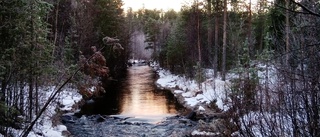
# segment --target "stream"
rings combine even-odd
[[[153,136],[157,137],[172,136],[184,136],[189,134],[196,125],[196,122],[185,118],[178,115],[179,111],[183,108],[177,101],[170,91],[158,89],[156,85],[155,86],[156,75],[152,68],[148,66],[137,66],[139,65],[128,68],[127,77],[119,81],[109,85],[106,91],[107,92],[103,98],[96,99],[95,101],[87,102],[77,114],[66,114],[62,116],[62,121],[67,127],[71,134],[77,137],[81,137],[130,136],[134,137]]]

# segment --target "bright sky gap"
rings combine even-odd
[[[124,5],[123,8],[125,10],[126,10],[130,7],[135,11],[144,7],[144,8],[149,9],[156,9],[160,10],[161,9],[165,11],[172,9],[176,10],[174,11],[179,11],[182,5],[184,5],[186,2],[186,0],[123,0]]]

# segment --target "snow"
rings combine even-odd
[[[182,94],[187,105],[191,106],[189,107],[194,107],[202,103],[207,103],[207,104],[215,100],[217,105],[220,109],[224,110],[228,110],[228,106],[224,104],[224,102],[227,98],[226,97],[226,93],[228,86],[230,82],[228,81],[223,81],[219,78],[215,79],[208,79],[205,81],[201,83],[201,88],[199,88],[197,82],[194,80],[189,79],[185,77],[172,74],[168,71],[163,69],[158,69],[159,79],[155,82],[161,87],[171,89],[175,89],[173,93],[178,94]],[[213,71],[209,69],[206,70],[206,75],[212,75]]]
[[[184,92],[185,91],[179,90],[175,90],[174,93],[179,94]]]
[[[63,110],[71,110],[73,105],[78,102],[82,99],[81,95],[79,96],[73,96],[72,94],[69,94],[65,95],[61,100],[60,98],[60,102],[62,102],[62,104],[64,107],[60,109]]]
[[[210,103],[214,100],[219,109],[225,111],[229,109],[229,106],[224,102],[231,101],[228,97],[228,91],[230,91],[231,84],[230,79],[236,78],[236,75],[229,73],[227,76],[227,80],[223,81],[220,77],[216,78],[212,78],[213,76],[213,69],[205,69],[205,74],[207,78],[204,82],[201,83],[201,87],[200,89],[196,81],[182,76],[175,75],[164,69],[157,69],[158,74],[159,78],[156,82],[158,86],[165,88],[174,90],[173,93],[176,94],[182,94],[187,105],[194,107],[202,103]],[[277,78],[275,75],[276,71],[274,66],[268,66],[261,64],[257,66],[259,69],[258,74],[260,83],[269,82],[269,88],[273,88],[273,86]],[[268,69],[268,71],[265,70]]]
[[[196,135],[209,136],[218,136],[222,134],[218,133],[208,132],[204,131],[195,130],[190,134],[194,136]]]
[[[186,98],[191,98],[192,97],[192,93],[190,92],[185,92],[187,93],[183,93],[182,96]]]
[[[193,107],[194,106],[198,103],[196,99],[194,98],[185,98],[185,100],[187,103],[189,105]]]
[[[230,74],[229,74],[226,81],[222,81],[220,77],[216,78],[212,78],[213,74],[213,70],[209,69],[205,70],[207,78],[204,82],[201,83],[201,89],[195,80],[190,79],[183,76],[175,75],[166,70],[162,69],[157,69],[159,75],[159,79],[155,82],[158,86],[169,89],[172,89],[175,95],[181,94],[184,100],[187,105],[200,111],[205,111],[204,104],[208,104],[212,102],[215,102],[219,109],[225,111],[229,109],[229,107],[225,102],[229,100],[228,95],[229,88],[231,83],[229,79],[236,77]],[[54,103],[51,103],[46,111],[37,122],[32,131],[30,132],[29,137],[39,137],[38,133],[44,134],[42,136],[55,137],[62,137],[62,132],[67,130],[67,126],[61,125],[53,126],[51,117],[56,113],[55,110],[59,103],[61,106],[60,110],[70,111],[75,103],[79,102],[82,98],[80,94],[74,89],[70,88],[66,88],[56,97],[58,97]],[[269,72],[261,71],[258,72],[259,77],[261,77],[260,82],[262,83],[267,82],[264,80],[267,75],[269,77],[270,87],[276,78],[274,77],[275,71],[274,69],[269,69]],[[41,100],[41,104],[44,104],[45,102],[55,90],[57,87],[48,87],[44,92],[45,96]],[[243,117],[246,122],[253,122],[257,121],[256,117],[262,114],[250,113]],[[194,130],[191,135],[216,135],[216,133]],[[258,125],[252,126],[252,130],[257,130],[255,136],[263,136],[258,130]],[[19,130],[15,130],[17,137],[23,132]],[[260,68],[266,68],[266,66],[261,65]],[[267,123],[264,120],[263,125]],[[284,117],[279,115],[278,115],[278,117]],[[289,128],[288,131],[293,130]],[[270,114],[263,114],[266,115],[272,115]],[[155,67],[159,67],[156,64]],[[285,127],[291,127],[289,125]],[[237,134],[236,132],[233,134]]]
[[[205,109],[201,106],[197,109],[199,109],[199,111],[204,111]]]
[[[56,113],[56,109],[59,104],[64,107],[60,108],[62,110],[69,111],[71,110],[73,105],[78,102],[82,99],[82,97],[77,91],[77,90],[70,88],[66,88],[60,92],[57,96],[56,100],[51,103],[48,107],[46,111],[42,114],[39,120],[38,120],[33,128],[33,130],[29,133],[28,137],[40,137],[39,133],[46,137],[63,137],[62,134],[63,131],[67,131],[67,127],[64,125],[59,125],[53,126],[52,122],[52,118]],[[46,87],[41,90],[44,96],[41,99],[41,104],[45,104],[46,100],[47,101],[51,94],[56,91],[56,87]],[[15,136],[19,136],[22,134],[22,130],[18,130],[12,129],[15,135]]]
[[[213,78],[213,69],[205,69],[206,79],[205,81],[201,83],[201,87],[199,87],[195,80],[189,79],[183,76],[175,75],[166,70],[162,69],[158,69],[159,78],[156,82],[157,85],[163,88],[171,89],[175,95],[181,95],[186,105],[195,110],[202,111],[206,111],[204,105],[214,102],[221,111],[226,111],[230,108],[226,102],[230,102],[232,100],[228,97],[230,90],[231,84],[230,80],[240,77],[235,74],[229,73],[225,81],[221,80],[221,77]],[[247,126],[249,122],[250,123],[259,123],[260,120],[262,124],[254,124],[251,128],[255,136],[263,136],[268,134],[262,133],[260,128],[265,126],[265,130],[272,131],[266,126],[271,123],[267,122],[279,121],[278,119],[286,119],[286,121],[290,121],[287,116],[276,114],[269,114],[271,113],[264,114],[260,114],[256,112],[252,112],[241,117],[244,121]],[[259,83],[268,83],[268,88],[272,89],[275,88],[275,84],[277,79],[275,67],[271,65],[269,66],[260,64],[256,67],[258,67],[258,71]],[[214,133],[202,131],[194,130],[191,135],[206,135],[213,136],[219,133]],[[284,129],[289,133],[293,131],[291,130],[293,129],[288,128]],[[283,127],[291,127],[291,125],[287,125],[281,124],[285,126]],[[279,117],[276,119],[270,120],[272,117]],[[234,132],[233,135],[239,134],[238,132]],[[281,125],[279,122],[277,125]],[[289,136],[291,134],[286,134]]]

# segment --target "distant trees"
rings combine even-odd
[[[202,46],[207,38],[208,37],[202,37],[206,32],[207,29],[203,22],[206,15],[200,7],[201,5],[200,3],[194,2],[192,7],[183,7],[179,14],[177,19],[172,21],[174,22],[170,32],[168,36],[168,41],[164,48],[162,52],[166,52],[166,54],[161,54],[164,55],[159,58],[166,58],[167,62],[162,66],[170,68],[173,71],[177,73],[183,73],[191,77],[200,76],[201,72],[199,72],[201,66],[203,65],[202,60],[208,60],[208,58],[203,58],[205,54],[209,52],[202,53],[206,50]],[[192,71],[196,69],[198,71]],[[200,79],[199,77],[196,79]]]
[[[129,30],[126,25],[123,10],[121,7],[123,4],[121,0],[96,0],[94,3],[94,8],[96,11],[95,15],[97,16],[94,20],[94,32],[98,38],[96,42],[97,47],[101,47],[102,43],[101,39],[102,39],[106,36],[112,37],[120,39],[120,43],[124,48],[124,49],[121,53],[113,52],[112,47],[108,47],[108,46],[104,49],[103,54],[106,58],[107,62],[107,66],[110,70],[110,76],[114,78],[120,78],[126,70],[127,67],[126,64],[128,58],[127,49],[128,43],[129,45],[130,36],[128,36],[128,30]]]
[[[165,12],[161,10],[153,9],[146,9],[142,8],[137,11],[133,11],[131,10],[127,13],[126,20],[129,21],[130,25],[130,34],[133,37],[137,38],[141,38],[141,36],[138,37],[137,35],[141,35],[141,31],[144,35],[142,35],[142,39],[145,39],[144,44],[138,45],[135,43],[131,43],[131,45],[139,46],[141,47],[131,47],[134,49],[141,49],[142,46],[145,50],[147,50],[152,51],[152,55],[151,59],[155,61],[160,63],[161,65],[165,65],[168,61],[166,57],[166,46],[168,42],[169,36],[172,31],[172,29],[175,25],[177,17],[178,16],[176,11],[172,10],[167,11]],[[137,42],[137,40],[133,40],[129,42]],[[134,50],[131,54],[136,54]]]

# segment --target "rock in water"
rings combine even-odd
[[[190,112],[190,113],[186,115],[186,117],[187,119],[196,120],[196,113],[193,111]]]

